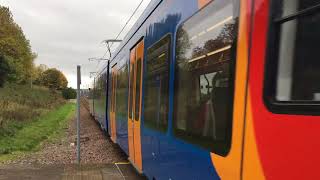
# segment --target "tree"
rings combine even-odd
[[[66,99],[76,99],[77,94],[76,90],[70,87],[68,88],[67,88],[63,90],[62,91],[62,96]]]
[[[68,84],[68,82],[66,78],[62,72],[54,68],[51,68],[42,73],[40,80],[40,84],[45,86],[51,89],[61,90],[66,88]]]
[[[36,58],[36,54],[32,52],[29,40],[25,36],[21,28],[15,23],[12,15],[10,11],[7,7],[0,6],[0,56],[3,56],[5,63],[8,64],[9,72],[7,75],[7,80],[11,82],[20,83],[24,83],[28,82],[32,78],[31,76],[34,65],[33,63],[35,58]]]
[[[47,69],[48,71],[48,67],[46,65],[42,64],[41,64],[38,66],[34,67],[32,77],[33,75],[34,84],[39,85],[40,85],[41,81],[40,83],[42,75]]]
[[[67,79],[63,73],[61,73],[59,78],[60,84],[60,89],[63,89],[67,87],[68,83]]]
[[[0,87],[4,87],[3,86],[6,81],[8,75],[10,71],[9,72],[9,67],[7,62],[5,60],[3,56],[0,56]]]

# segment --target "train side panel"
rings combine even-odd
[[[127,120],[128,112],[127,114],[128,104],[127,105],[128,97],[128,86],[129,80],[128,69],[129,67],[128,62],[129,56],[125,53],[122,54],[124,55],[119,55],[119,60],[115,66],[113,67],[117,69],[117,87],[115,95],[116,97],[116,107],[115,105],[116,111],[115,117],[116,123],[116,130],[117,144],[123,149],[126,154],[129,154],[128,141],[128,124]]]
[[[144,174],[150,179],[154,177],[158,179],[217,179],[228,176],[220,176],[229,172],[229,177],[239,177],[241,146],[237,146],[237,150],[233,150],[236,158],[229,158],[222,155],[224,150],[217,150],[218,154],[214,155],[207,147],[184,137],[180,137],[174,132],[174,125],[173,114],[175,110],[175,87],[176,53],[177,31],[181,24],[186,21],[201,8],[208,8],[204,13],[209,13],[211,8],[216,11],[222,11],[223,8],[231,12],[237,9],[237,3],[232,6],[232,1],[227,3],[220,1],[210,4],[210,8],[205,6],[210,2],[190,0],[186,6],[185,1],[179,0],[175,1],[163,1],[145,21],[134,35],[121,50],[119,54],[128,52],[144,36],[144,58],[142,106],[141,142],[142,150],[142,169]],[[117,142],[125,151],[128,142],[124,140],[128,135],[125,130],[121,114],[116,112]],[[224,17],[221,12],[214,21],[206,20],[207,24],[201,26],[214,29],[222,24],[229,21],[233,22],[233,18],[237,19],[238,13],[234,14],[233,17]],[[168,69],[157,74],[157,72],[150,72],[152,61],[158,61],[152,58],[162,58],[166,56],[167,66]],[[167,126],[163,129],[158,129],[146,122],[156,122],[160,116]],[[211,50],[209,56],[231,49],[231,45],[221,46]],[[210,68],[205,71],[207,72],[195,71],[199,74],[194,78],[201,78],[205,72],[213,81],[215,72],[210,74]],[[116,57],[111,64],[111,67],[117,68],[117,71],[122,68],[118,64],[121,58]],[[166,42],[161,40],[168,38],[169,36],[169,52],[163,51]],[[152,106],[149,103],[150,99],[155,98],[151,103],[158,104],[157,111],[148,108]],[[228,169],[226,163],[235,164],[235,170]],[[113,102],[118,105],[119,98],[115,92],[116,100]],[[192,33],[202,34],[201,28]],[[158,97],[150,97],[150,94],[158,94]],[[159,114],[158,118],[152,115],[154,112]],[[240,133],[239,139],[241,139],[241,131],[238,130],[234,132]],[[166,110],[167,114],[163,113],[161,109]],[[204,104],[202,108],[211,106]],[[218,36],[212,35],[213,40]],[[218,32],[224,32],[220,28]],[[196,60],[190,60],[190,62],[196,62]],[[203,124],[197,124],[203,128]],[[217,172],[215,165],[219,168]],[[122,143],[120,139],[124,137]],[[242,122],[241,117],[238,121]],[[162,90],[164,94],[159,93]],[[129,58],[125,61],[129,62]],[[157,55],[160,51],[163,52]],[[162,103],[167,103],[166,106]],[[225,87],[223,85],[218,87]],[[207,85],[210,86],[211,82]],[[151,89],[146,87],[152,87]]]
[[[176,33],[179,25],[204,6],[203,2],[195,1],[190,1],[188,6],[184,6],[185,1],[166,1],[159,5],[150,17],[144,23],[127,44],[121,50],[127,52],[136,44],[141,37],[144,37],[145,46],[144,67],[143,95],[142,126],[142,152],[143,162],[142,160],[143,171],[149,178],[156,177],[159,179],[181,179],[196,178],[207,179],[209,178],[218,179],[219,175],[212,163],[212,153],[205,148],[177,137],[173,135],[173,124],[174,90],[175,59],[176,57],[175,53]],[[163,119],[167,119],[168,127],[163,132],[146,125],[146,121],[153,121],[153,119],[147,119],[144,113],[147,107],[145,97],[147,83],[153,83],[146,80],[148,68],[149,54],[150,49],[161,39],[169,34],[170,38],[170,55],[167,59],[170,68],[169,70],[168,88],[170,91],[165,95],[159,99],[168,99],[168,104],[166,107],[169,113]],[[238,167],[240,169],[240,161],[234,160]],[[222,0],[216,7],[224,6]],[[217,21],[211,23],[220,23],[218,18]],[[117,124],[121,121],[116,118]],[[159,80],[154,82],[162,83]],[[220,20],[225,20],[221,16]],[[161,110],[161,101],[157,101],[160,103]],[[152,89],[151,92],[156,93]],[[239,177],[239,174],[234,175]],[[191,172],[190,174],[184,172]],[[156,85],[155,88],[160,86]]]
[[[266,0],[255,0],[254,7],[254,19],[253,23],[249,81],[249,88],[247,100],[247,126],[246,130],[243,175],[244,179],[319,179],[318,164],[320,157],[319,153],[320,149],[320,135],[319,130],[320,126],[319,107],[317,95],[320,91],[318,83],[320,65],[318,59],[319,46],[317,44],[320,38],[319,29],[319,11],[309,11],[320,3],[313,1],[289,1],[285,2]]]
[[[318,15],[314,7],[317,3],[306,3],[298,0],[289,2],[295,6],[268,0],[187,0],[154,1],[128,34],[111,62],[109,70],[117,73],[109,73],[108,106],[107,112],[109,128],[108,132],[130,158],[137,153],[142,155],[142,172],[150,179],[320,179],[316,165],[320,158],[318,154],[320,147],[318,130],[320,126],[318,102],[319,97],[317,81],[318,63],[312,59],[317,59],[312,38],[319,38],[315,31],[309,31],[314,37],[306,35],[302,27],[309,28],[313,26],[317,29]],[[130,110],[128,105],[129,97],[131,58],[137,55],[129,55],[142,39],[144,46],[143,52],[141,122],[139,126],[142,139],[134,138],[142,146],[135,149],[129,148],[130,140],[129,134],[136,128],[128,117]],[[103,86],[98,78],[95,83],[94,114],[101,124],[106,105],[103,101]],[[287,64],[299,63],[294,68],[303,68],[290,72],[298,74],[291,79],[285,78],[276,79],[278,73],[282,73],[278,61],[283,61]],[[277,27],[287,28],[284,36]],[[287,50],[281,57],[281,45]],[[309,48],[303,48],[295,42],[299,42]],[[307,86],[301,89],[301,82],[305,82]],[[282,86],[292,82],[293,86]],[[277,15],[279,9],[284,15]],[[283,75],[288,77],[288,70]],[[289,42],[296,37],[297,41]],[[291,93],[288,87],[294,88]],[[282,36],[291,38],[278,38]],[[278,86],[283,88],[275,90]],[[274,95],[279,91],[280,95]],[[277,85],[272,84],[279,81]]]
[[[106,117],[106,97],[107,99],[106,92],[106,79],[107,75],[106,72],[102,72],[95,80],[95,87],[94,94],[95,92],[94,105],[94,112],[95,118],[99,123],[100,124],[102,129],[104,130],[107,128]]]
[[[94,79],[93,82],[90,87],[88,98],[89,104],[89,111],[91,116],[94,116]]]

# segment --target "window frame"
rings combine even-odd
[[[294,13],[283,17],[278,17],[276,16],[279,4],[278,0],[274,0],[270,2],[270,5],[267,36],[267,46],[265,58],[264,74],[263,91],[263,100],[266,107],[270,112],[277,114],[303,115],[320,115],[320,101],[310,101],[306,100],[296,101],[279,101],[275,99],[276,94],[278,69],[279,65],[279,55],[280,29],[281,25],[287,22],[300,18],[304,18],[310,16],[312,16],[317,13],[320,13],[320,2],[318,5],[312,6],[302,10],[298,10]]]
[[[187,22],[212,3],[216,1],[212,1],[208,3],[203,7],[197,11],[192,15],[180,23],[177,27],[175,34],[175,40],[174,44],[175,54],[175,60],[173,66],[175,66],[174,79],[175,93],[172,118],[172,129],[174,138],[178,139],[185,142],[189,143],[199,148],[207,150],[213,153],[222,157],[227,157],[231,149],[233,130],[233,122],[234,98],[235,86],[236,74],[237,52],[237,46],[239,34],[240,12],[241,11],[240,6],[240,1],[233,0],[233,4],[237,10],[232,19],[236,21],[236,25],[235,38],[231,45],[230,54],[230,59],[231,59],[229,67],[229,75],[230,85],[229,83],[230,95],[229,101],[230,107],[230,114],[228,114],[227,127],[230,127],[230,132],[227,132],[230,137],[226,137],[228,142],[227,147],[229,148],[226,152],[214,150],[212,146],[209,148],[201,144],[205,143],[194,143],[190,141],[190,133],[186,131],[182,132],[182,130],[177,129],[176,125],[175,112],[177,111],[176,104],[176,94],[177,90],[176,83],[177,80],[176,75],[176,67],[178,63],[176,54],[176,50],[178,45],[177,40],[178,40],[177,35],[181,27]],[[198,136],[194,136],[192,137],[199,138]],[[188,138],[182,138],[186,136]],[[212,142],[214,142],[212,138]],[[180,135],[183,134],[183,136]]]
[[[117,80],[116,87],[115,86],[116,90],[115,96],[116,98],[115,108],[116,110],[116,115],[122,114],[120,113],[125,113],[126,115],[122,117],[128,117],[128,108],[127,104],[128,98],[129,80],[128,71],[129,65],[126,63],[122,64],[117,70],[117,77],[116,82]],[[125,102],[124,100],[125,103],[117,103],[119,100],[118,96],[120,91],[118,90],[122,90],[125,89],[124,95],[125,94],[127,98],[124,98]],[[120,80],[119,78],[123,76],[124,77],[126,77],[126,87],[124,88],[123,89],[119,88],[120,84],[124,82],[120,82]],[[124,104],[125,108],[126,107],[124,111],[123,112],[119,111],[120,107],[119,104]],[[126,73],[126,74],[121,76],[121,72],[122,73]],[[127,72],[126,70],[127,67]],[[121,117],[120,119],[122,119]],[[125,121],[127,121],[126,119]]]
[[[133,101],[134,101],[133,94],[134,83],[135,69],[135,62],[131,63],[131,53],[132,49],[130,50],[129,61],[129,68],[128,77],[129,75],[128,82],[128,117],[129,119],[133,119],[134,118],[134,114]],[[135,52],[134,53],[135,55]]]
[[[170,109],[169,111],[170,105],[169,107],[170,101],[170,70],[172,58],[172,48],[173,48],[172,44],[173,37],[171,32],[164,34],[161,38],[149,46],[146,51],[145,60],[145,68],[147,68],[148,64],[148,54],[149,50],[155,46],[163,40],[164,40],[167,38],[169,39],[167,52],[168,54],[168,90],[167,105],[168,109],[167,116],[167,124],[165,129],[164,130],[157,128],[152,127],[154,126],[147,125],[145,125],[150,123],[146,123],[144,112],[146,111],[144,110],[143,115],[143,123],[146,128],[156,131],[160,133],[167,133],[169,129],[169,123]],[[146,76],[144,76],[144,81],[146,84],[146,79],[145,81]],[[144,94],[143,98],[146,98],[145,97],[145,88],[144,90]],[[147,74],[147,70],[145,70],[145,74]],[[143,99],[144,103],[145,106],[145,100]],[[144,109],[146,108],[142,108]]]
[[[142,94],[141,92],[142,86],[142,82],[141,78],[143,78],[143,67],[141,67],[143,62],[143,60],[140,56],[140,58],[136,58],[135,63],[135,71],[136,75],[135,80],[135,89],[134,112],[134,119],[135,121],[139,121],[141,118],[141,113],[140,115],[141,109],[141,98]],[[141,75],[138,77],[137,79],[137,75]],[[137,93],[138,92],[140,93]]]

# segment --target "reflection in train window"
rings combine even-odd
[[[145,92],[144,99],[145,103],[144,114],[144,123],[146,127],[156,130],[164,132],[167,130],[168,124],[168,111],[169,75],[169,62],[170,56],[169,52],[171,37],[170,35],[167,35],[154,45],[148,49],[147,54],[147,58],[145,83]]]
[[[320,4],[319,0],[274,0],[275,5],[274,9],[275,9],[274,13],[275,11],[276,18],[287,17],[292,15],[297,14],[303,11],[306,12],[306,10],[313,8],[316,6],[318,6]]]
[[[214,73],[211,73],[200,75],[200,86],[201,98],[205,98],[209,95],[211,94],[213,88],[212,83],[213,78],[214,78],[217,73],[216,72],[212,72]]]
[[[174,132],[175,136],[189,142],[210,150],[215,153],[224,156],[229,152],[231,142],[233,99],[233,86],[235,58],[235,44],[237,32],[238,7],[238,1],[228,0],[215,0],[180,26],[177,32],[176,59],[175,90],[175,107],[173,120],[174,122]]]
[[[127,105],[127,97],[129,80],[128,79],[128,65],[126,64],[120,68],[117,72],[117,77],[116,82],[117,80],[116,87],[116,109],[116,114],[117,120],[126,121],[127,116],[128,112]]]
[[[134,60],[132,58],[134,58],[134,55],[133,57],[129,57],[132,59],[129,61],[133,61],[133,62],[130,62],[130,74],[129,89],[129,94],[128,92],[129,99],[128,97],[129,101],[128,104],[129,108],[128,108],[129,110],[128,115],[129,119],[135,118],[133,116],[133,105],[132,107],[133,100],[133,96],[134,80],[134,75],[135,75],[134,71]],[[133,50],[134,52],[131,56],[134,54],[135,54],[135,50]]]
[[[140,98],[141,90],[140,92],[141,86],[141,60],[142,62],[141,58],[138,58],[136,61],[136,81],[135,98],[135,119],[137,122],[140,118]]]

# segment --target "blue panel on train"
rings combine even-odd
[[[213,165],[211,158],[211,149],[186,140],[181,140],[176,137],[174,131],[173,112],[176,107],[175,100],[175,71],[177,68],[176,58],[178,59],[176,54],[177,32],[179,26],[185,22],[199,10],[199,0],[154,0],[139,19],[125,38],[123,42],[115,53],[110,65],[110,69],[115,67],[117,79],[114,103],[115,101],[116,141],[123,150],[129,155],[128,140],[128,87],[130,77],[129,70],[130,50],[143,38],[144,42],[144,54],[142,90],[141,142],[142,160],[143,173],[150,179],[216,179],[220,179]],[[107,117],[104,116],[103,110],[104,104],[99,99],[95,99],[95,111],[101,124],[103,120],[107,119],[110,125],[110,108],[107,109]],[[195,115],[202,114],[208,114],[205,109],[210,107],[209,93],[205,94],[199,91],[203,104],[198,105],[197,109],[199,112]],[[203,72],[198,72],[199,80],[203,73],[208,82],[206,86],[199,85],[199,89],[203,87],[207,87],[208,93],[213,83],[207,79],[215,75],[210,70],[208,77]],[[108,107],[110,107],[112,83],[110,83],[113,77],[109,77],[108,90],[108,94],[109,98]],[[194,115],[187,118],[190,122],[197,121],[203,127],[203,117],[192,119]],[[218,7],[233,7],[223,1],[216,0],[220,3]],[[195,37],[188,37],[188,41],[192,38],[206,34],[200,31],[196,31]],[[198,133],[199,135],[212,133],[208,128]],[[185,58],[189,64],[185,66],[189,66],[193,62],[197,62],[195,59]],[[216,28],[216,25],[212,26],[212,22],[208,22],[211,27],[206,27],[205,31]],[[212,55],[217,52],[222,52],[221,48],[220,50],[205,52]],[[206,42],[200,40],[200,44],[205,44]],[[206,11],[205,17],[211,12]],[[207,127],[212,122],[207,121]],[[107,125],[109,134],[111,129]],[[193,111],[186,113],[192,115]],[[213,138],[206,135],[207,139]],[[197,141],[197,137],[191,137]],[[224,12],[219,15],[223,17]],[[201,84],[200,79],[197,83]],[[146,101],[145,97],[149,97]]]
[[[171,126],[166,133],[163,133],[155,131],[143,126],[142,131],[142,140],[143,168],[144,172],[148,177],[150,179],[156,176],[156,179],[219,179],[219,178],[212,165],[210,154],[209,152],[175,139],[170,132]],[[152,15],[152,22],[146,23],[147,31],[145,41],[146,47],[149,47],[160,39],[166,34],[170,33],[174,36],[176,30],[178,25],[179,24],[198,10],[198,1],[188,1],[188,6],[184,0],[179,1],[167,1],[159,6]],[[172,108],[173,97],[170,95],[170,105]],[[172,124],[172,118],[170,114],[169,125]],[[172,52],[171,59],[176,58]],[[172,38],[172,45],[175,41],[175,38]],[[171,62],[171,67],[174,68]],[[173,91],[172,88],[169,90]]]

